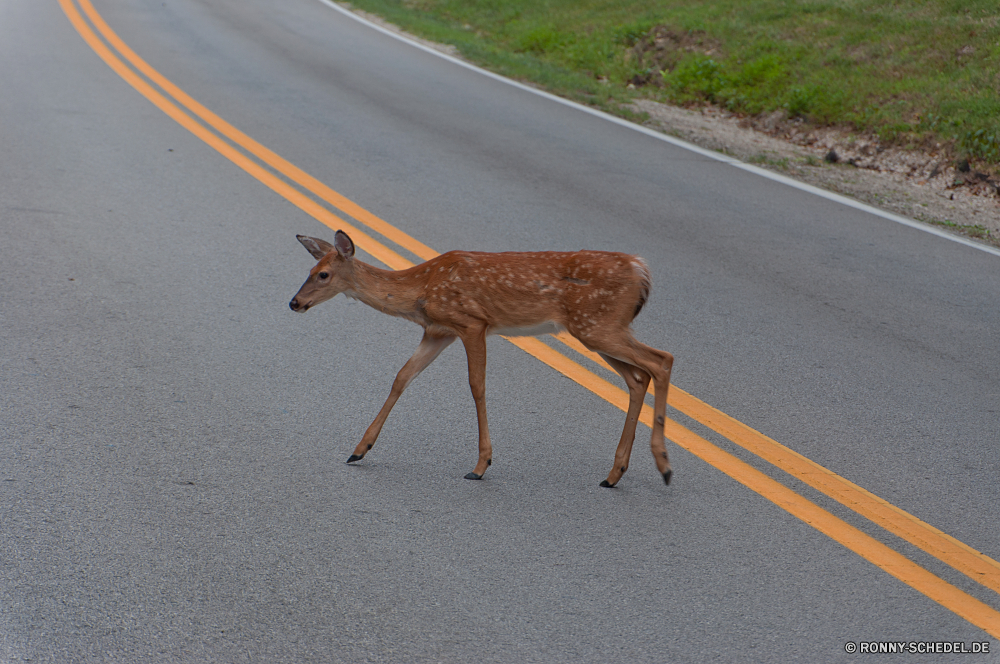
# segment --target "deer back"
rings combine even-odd
[[[451,251],[412,269],[416,274],[425,279],[422,300],[423,311],[430,321],[450,327],[485,322],[490,333],[515,335],[532,334],[565,329],[576,335],[598,326],[628,326],[641,309],[648,297],[650,280],[648,268],[640,258],[623,253],[592,251],[567,252],[491,253]]]

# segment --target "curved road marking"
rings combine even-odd
[[[993,635],[1000,638],[1000,612],[955,587],[691,431],[671,419],[666,425],[669,438],[679,445],[915,589]],[[703,423],[806,482],[811,474],[834,479],[831,491],[815,487],[990,588],[997,590],[998,563],[947,535],[676,388],[681,397],[675,400],[708,421]],[[323,207],[252,160],[198,122],[133,72],[93,31],[70,0],[59,0],[64,12],[89,46],[119,75],[166,114],[277,193],[329,227],[347,229],[369,254],[395,270],[414,264]],[[384,236],[424,259],[438,254],[336,192],[246,136],[181,91],[141,59],[109,28],[88,0],[77,0],[85,13],[108,42],[139,71],[203,121],[277,171]],[[622,410],[627,412],[628,394],[535,338],[516,338],[507,340]],[[805,464],[805,476],[800,475],[781,457],[781,453]],[[639,419],[649,427],[652,423],[652,410],[645,405]],[[856,507],[859,497],[869,513],[885,522],[885,525]],[[914,531],[913,539],[901,533],[896,521],[903,523],[902,532]],[[893,512],[898,519],[885,518],[884,511]],[[586,355],[590,352],[576,344],[575,348]],[[850,504],[839,495],[849,495]],[[870,508],[879,504],[884,510]]]
[[[782,445],[672,385],[669,402],[671,406],[898,536],[953,567],[995,592],[1000,592],[1000,563],[994,560],[807,458]],[[140,58],[115,34],[87,0],[80,0],[84,11],[108,42],[140,72],[206,123],[281,174],[424,260],[437,256],[437,252],[344,197],[241,132],[193,99]],[[359,234],[359,245],[372,248],[369,253],[393,269],[409,268],[412,263],[356,229],[340,218],[320,208],[304,197],[292,199],[291,194],[279,192],[299,207],[332,228],[343,228],[352,234]],[[578,352],[607,368],[602,360],[568,335],[562,334],[558,339]],[[253,162],[240,155],[231,159],[247,171]],[[251,173],[274,190],[278,180]],[[174,106],[172,117],[181,122],[175,115],[185,115]],[[169,114],[169,109],[154,101]]]
[[[1000,594],[1000,563],[929,524],[804,456],[770,438],[684,391],[671,386],[669,403],[676,409],[754,454],[802,481],[869,520],[941,560],[972,579]],[[555,337],[564,344],[610,371],[614,371],[602,358],[587,349],[577,340],[565,332]]]

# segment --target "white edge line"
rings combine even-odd
[[[706,149],[666,134],[524,84],[489,71],[409,38],[405,35],[383,27],[330,0],[317,0],[323,4],[377,31],[457,65],[503,83],[600,118],[703,156],[846,206],[1000,257],[1000,250],[948,232],[931,225],[888,212],[856,200],[741,161],[730,156]]]

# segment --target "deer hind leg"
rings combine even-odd
[[[479,439],[479,454],[478,461],[473,471],[465,475],[465,479],[476,480],[481,479],[487,468],[491,464],[492,448],[488,425],[485,394],[486,350],[486,328],[474,329],[461,337],[467,352],[470,385],[477,412]]]
[[[627,330],[625,335],[609,339],[580,339],[588,348],[618,360],[637,367],[651,376],[654,384],[654,417],[651,439],[651,449],[658,469],[666,484],[670,483],[672,472],[665,444],[664,430],[666,417],[665,413],[673,360],[673,355],[638,342]]]
[[[437,358],[442,351],[455,340],[454,336],[435,337],[427,335],[426,331],[416,351],[398,373],[394,381],[388,398],[373,422],[366,431],[361,441],[347,461],[351,463],[362,459],[375,442],[391,410],[409,383]]]
[[[601,354],[605,361],[621,375],[628,386],[630,398],[626,420],[622,435],[615,454],[614,465],[606,480],[602,481],[600,487],[614,487],[628,468],[630,456],[640,412],[643,404],[646,391],[651,378],[649,374],[635,366],[620,361],[608,355]]]
[[[666,448],[664,431],[665,425],[665,416],[673,359],[673,355],[662,351],[655,350],[654,355],[666,375],[659,381],[654,383],[654,424],[651,439],[651,449],[659,471],[664,479],[665,484],[669,485],[671,480],[672,472]]]

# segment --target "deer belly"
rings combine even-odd
[[[520,327],[494,327],[490,328],[488,333],[492,335],[513,336],[513,337],[526,336],[538,336],[548,334],[556,334],[560,332],[565,331],[565,327],[553,321],[543,321],[543,322],[531,325]]]

